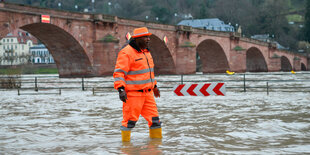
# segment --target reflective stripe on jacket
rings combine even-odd
[[[131,46],[136,44],[133,43],[135,42],[131,42],[130,44],[125,47],[119,52],[114,72],[113,76],[114,78],[114,88],[117,89],[124,86],[125,90],[140,90],[153,89],[156,84],[157,84],[156,80],[154,80],[154,65],[152,57],[150,53],[147,49],[139,51],[140,50]]]

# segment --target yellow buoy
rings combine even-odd
[[[228,70],[226,70],[226,73],[230,75],[232,75],[236,72],[231,72]]]
[[[292,74],[296,74],[296,73],[293,69],[291,72]]]

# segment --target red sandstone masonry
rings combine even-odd
[[[142,26],[148,27],[150,32],[153,33],[150,46],[156,67],[155,70],[157,74],[191,74],[196,72],[196,53],[202,56],[203,72],[223,72],[226,68],[231,71],[242,72],[247,71],[247,64],[253,67],[262,68],[254,62],[265,62],[269,71],[277,71],[281,70],[281,59],[273,57],[275,56],[288,58],[290,64],[296,71],[301,70],[301,64],[303,64],[309,69],[310,64],[305,56],[275,49],[270,44],[248,38],[241,38],[230,33],[213,31],[201,29],[186,29],[183,27],[140,21],[130,20],[101,14],[95,15],[83,13],[76,13],[65,11],[34,7],[4,3],[0,3],[0,39],[7,35],[11,30],[18,28],[25,29],[38,38],[46,45],[52,54],[58,67],[60,76],[65,77],[91,76],[112,75],[117,54],[120,49],[125,43],[125,34],[128,32],[132,33],[133,29]],[[119,43],[113,45],[110,43],[104,43],[99,41],[107,35],[112,35],[114,38],[119,39]],[[52,23],[47,26],[40,23],[40,14],[50,14]],[[180,47],[185,42],[191,42],[195,47]],[[164,36],[168,36],[168,43],[167,45],[162,41]],[[238,45],[244,50],[239,51],[235,50]],[[250,51],[257,54],[246,54]],[[254,59],[253,63],[246,63]]]

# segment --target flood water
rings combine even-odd
[[[122,105],[118,98],[118,93],[106,91],[94,96],[91,91],[71,90],[63,90],[61,95],[52,94],[48,95],[17,95],[17,90],[0,90],[0,154],[132,154],[241,154],[310,154],[310,93],[304,92],[272,92],[267,96],[265,92],[227,92],[225,96],[193,97],[182,97],[174,96],[172,92],[168,90],[162,91],[162,97],[156,100],[158,107],[160,118],[162,122],[163,140],[149,140],[147,123],[142,116],[132,131],[131,142],[122,143],[119,129],[122,118]]]

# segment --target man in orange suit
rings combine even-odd
[[[122,141],[130,141],[131,129],[134,128],[136,123],[141,115],[147,120],[149,128],[150,138],[162,138],[162,131],[156,104],[154,96],[156,97],[160,97],[160,92],[157,86],[157,82],[154,78],[154,65],[152,57],[148,48],[151,33],[149,33],[147,27],[143,27],[134,29],[131,41],[119,52],[113,76],[115,81],[114,83],[114,87],[119,93],[120,100],[123,101],[123,118],[121,127],[122,137]]]

